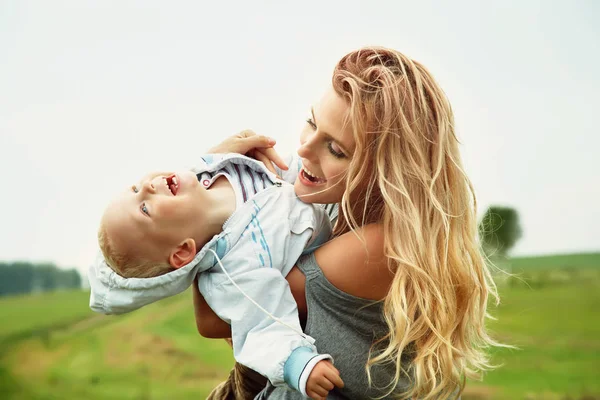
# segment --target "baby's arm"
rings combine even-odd
[[[222,258],[221,262],[199,277],[199,289],[208,304],[222,319],[231,324],[234,354],[237,361],[269,378],[273,384],[278,385],[285,383],[305,394],[305,385],[313,369],[318,362],[332,357],[318,354],[313,339],[304,335],[299,324],[298,311],[288,285],[283,276],[291,269],[299,255],[309,242],[319,242],[320,234],[313,235],[314,229],[323,234],[323,240],[329,235],[320,231],[329,227],[327,216],[295,198],[292,185],[284,185],[258,194],[244,205],[245,209],[238,210],[238,215],[247,215],[246,219],[238,221],[240,228],[229,226],[233,245]]]
[[[227,338],[231,338],[231,326],[220,318],[210,307],[204,298],[199,292],[197,278],[196,281],[192,286],[194,309],[194,315],[198,332],[202,336],[206,338],[217,338],[222,339]],[[295,266],[285,278],[289,285],[293,296],[298,308],[299,317],[302,325],[306,321],[307,311],[305,289],[306,278],[302,272]]]
[[[312,343],[312,338],[303,336],[300,326],[296,306],[286,281],[278,270],[270,268],[252,268],[248,269],[241,267],[246,271],[232,275],[235,285],[221,274],[210,273],[201,275],[199,281],[200,290],[210,307],[223,319],[231,324],[234,354],[237,361],[269,378],[273,384],[280,385],[285,382],[300,392],[305,393],[304,385],[309,375],[302,379],[305,371],[308,375],[318,360],[331,358],[327,355],[319,355]],[[277,317],[280,322],[274,321],[241,293],[238,287],[271,314]],[[220,283],[214,284],[214,279],[221,279]],[[227,255],[223,261],[228,264]],[[238,268],[241,261],[237,258]]]

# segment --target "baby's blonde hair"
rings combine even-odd
[[[346,189],[340,205],[343,216],[336,227],[337,234],[353,230],[369,222],[381,222],[385,233],[384,250],[395,276],[384,302],[384,317],[388,327],[388,334],[373,346],[366,368],[371,382],[370,368],[377,364],[395,364],[395,375],[390,383],[388,396],[392,394],[401,379],[411,379],[411,387],[398,398],[438,399],[459,396],[465,384],[465,378],[477,378],[481,371],[491,368],[486,350],[489,346],[498,345],[487,333],[485,326],[487,301],[490,295],[498,301],[497,291],[480,250],[477,234],[475,193],[462,166],[451,107],[443,91],[423,65],[394,50],[383,48],[364,48],[344,56],[335,67],[332,86],[349,104],[348,121],[352,126],[356,147],[346,178]],[[410,365],[402,364],[408,355],[411,360]]]
[[[125,278],[147,278],[154,277],[165,274],[175,269],[167,262],[160,263],[159,262],[136,258],[126,252],[117,251],[116,247],[108,234],[105,226],[101,223],[98,233],[98,243],[108,266],[121,276]]]

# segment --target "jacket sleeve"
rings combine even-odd
[[[227,235],[231,235],[231,246],[213,268],[200,275],[199,288],[209,305],[217,315],[231,325],[234,356],[237,361],[265,376],[275,385],[288,384],[302,392],[300,385],[302,375],[308,372],[307,366],[318,355],[313,339],[303,333],[299,321],[297,306],[285,277],[314,234],[314,230],[328,224],[328,218],[310,205],[301,202],[294,196],[292,185],[283,185],[260,193],[243,205],[247,210],[239,210],[238,215],[243,215],[247,219],[236,221],[240,228],[226,227]]]
[[[201,274],[199,286],[208,304],[222,319],[231,324],[234,356],[237,361],[265,376],[276,386],[286,383],[302,393],[304,389],[299,387],[302,374],[311,360],[318,355],[313,339],[303,334],[299,322],[297,307],[287,282],[278,270],[270,268],[244,268],[244,272],[231,276],[233,282],[226,278],[220,284],[212,286],[208,281],[216,274]],[[263,310],[246,297],[242,292],[257,303]],[[245,262],[252,262],[249,257]],[[277,319],[271,318],[269,313]]]

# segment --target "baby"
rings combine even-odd
[[[234,355],[237,361],[264,375],[275,385],[287,384],[306,395],[306,387],[321,386],[327,390],[343,384],[336,369],[324,361],[332,356],[318,354],[313,339],[302,332],[294,299],[284,278],[302,254],[313,250],[327,240],[331,232],[330,222],[321,207],[304,203],[297,198],[291,185],[281,181],[257,161],[236,154],[203,156],[201,165],[193,171],[151,174],[112,201],[103,215],[98,237],[102,252],[91,266],[88,274],[91,288],[90,307],[95,311],[107,314],[117,314],[131,311],[163,298],[177,294],[189,287],[197,274],[199,289],[212,309],[224,320],[231,324]]]

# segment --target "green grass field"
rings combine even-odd
[[[195,331],[190,291],[124,316],[111,317],[94,314],[88,310],[88,292],[66,292],[42,295],[20,296],[0,299],[0,399],[167,399],[205,398],[211,388],[225,377],[233,361],[230,350],[224,341],[203,339]],[[600,254],[593,254],[512,259],[513,272],[519,276],[508,280],[501,286],[502,304],[497,308],[491,307],[491,314],[498,319],[489,323],[496,339],[520,349],[495,349],[492,361],[503,366],[487,374],[482,382],[469,382],[463,399],[535,399],[580,400],[600,399],[600,321],[597,311],[600,307]]]
[[[479,398],[518,399],[600,399],[600,320],[597,315],[600,304],[600,255],[594,257],[587,255],[575,257],[588,263],[580,268],[566,257],[548,257],[550,268],[542,268],[540,259],[517,259],[513,264],[513,273],[518,274],[500,287],[501,304],[497,309],[491,308],[491,314],[498,319],[488,324],[497,339],[520,349],[495,349],[493,361],[504,366],[487,374],[482,384],[471,384],[467,393],[485,393],[489,396]],[[556,260],[568,260],[561,268]]]

